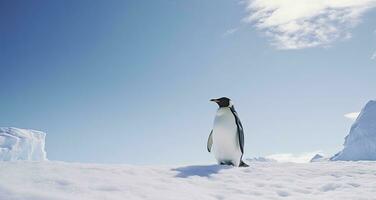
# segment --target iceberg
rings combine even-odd
[[[358,117],[352,126],[349,135],[345,137],[344,149],[332,157],[330,160],[337,161],[337,160],[348,161],[371,160],[376,160],[376,101],[371,99],[362,110]]]
[[[320,154],[316,154],[310,161],[311,162],[319,162],[328,161],[329,158],[325,158],[324,156]]]
[[[9,127],[0,127],[0,161],[14,161],[18,160],[37,161],[42,161],[47,160],[45,148],[45,140],[46,134],[43,132],[34,130],[24,129]]]

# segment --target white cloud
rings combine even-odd
[[[283,154],[275,154],[267,156],[266,157],[266,158],[275,160],[279,162],[285,162],[304,163],[308,163],[316,154],[320,154],[323,155],[321,151],[317,151],[313,152],[310,152],[298,154],[285,153]]]
[[[372,54],[371,59],[371,60],[375,60],[376,58],[376,51]]]
[[[344,115],[345,117],[355,121],[359,115],[361,113],[357,112],[350,112],[352,113],[348,113]]]
[[[370,9],[376,7],[376,0],[247,0],[247,10],[249,14],[244,20],[245,22],[252,23],[257,29],[261,31],[272,40],[273,45],[280,49],[299,49],[318,46],[324,46],[328,45],[334,41],[347,39],[351,37],[350,29],[358,25],[363,14]]]
[[[238,30],[238,28],[231,28],[233,29],[229,29],[225,31],[225,33],[221,36],[225,37],[229,35],[231,35],[237,32]]]

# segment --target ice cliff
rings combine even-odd
[[[38,161],[42,161],[47,160],[46,156],[45,145],[45,139],[46,135],[44,132],[32,130],[25,129],[4,127],[0,127],[0,161],[12,161],[19,160]]]
[[[351,128],[349,135],[345,137],[344,149],[332,157],[331,160],[343,160],[347,161],[370,160],[376,160],[376,101],[374,100],[368,102],[362,110],[360,114]]]

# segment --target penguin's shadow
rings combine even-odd
[[[233,167],[232,166],[220,165],[203,165],[201,166],[197,165],[195,166],[189,166],[172,169],[172,171],[176,171],[179,173],[174,177],[183,178],[187,178],[192,176],[209,177],[214,174],[216,174],[220,171],[225,169],[229,169]]]

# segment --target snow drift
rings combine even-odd
[[[368,102],[359,115],[355,122],[352,126],[349,135],[345,137],[344,149],[332,157],[331,160],[357,161],[360,160],[376,160],[376,101],[374,100]]]
[[[305,200],[374,200],[376,196],[376,162],[321,162],[300,164],[296,163],[253,162],[249,168],[237,168],[226,166],[212,165],[190,166],[159,166],[153,165],[147,166],[90,164],[55,162],[0,162],[0,200],[7,200],[190,200],[194,199],[203,200],[264,200],[268,199]]]
[[[38,161],[42,161],[47,160],[46,156],[45,145],[45,138],[46,134],[44,132],[32,130],[15,128],[10,128],[0,127],[0,161],[12,161],[19,160]]]

